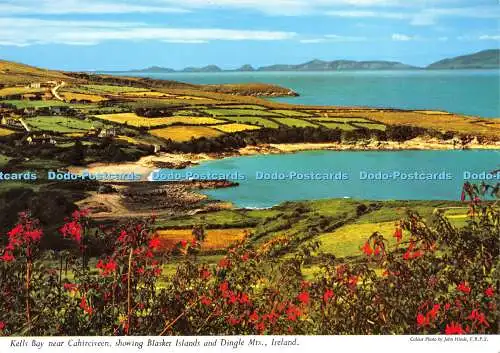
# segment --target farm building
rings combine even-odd
[[[41,134],[43,135],[32,135],[28,136],[25,140],[25,143],[29,145],[56,145],[57,141],[51,136],[46,134]]]
[[[119,129],[115,128],[104,128],[99,131],[98,137],[102,138],[109,137],[114,137],[118,136],[120,132]]]
[[[2,126],[8,127],[8,128],[20,130],[20,129],[24,130],[26,128],[25,127],[21,119],[17,119],[10,117],[2,117],[1,121],[0,121]]]

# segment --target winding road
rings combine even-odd
[[[65,82],[63,81],[58,85],[57,85],[51,89],[51,92],[55,99],[65,102],[64,101],[64,100],[59,94],[57,91],[59,89],[64,86],[65,86]]]

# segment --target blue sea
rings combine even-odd
[[[489,173],[500,166],[500,151],[449,150],[448,151],[310,151],[291,154],[247,156],[208,161],[189,169],[178,171],[164,169],[157,177],[173,180],[177,178],[186,179],[226,179],[238,182],[239,186],[235,187],[202,191],[212,198],[232,202],[238,207],[251,208],[261,208],[270,207],[285,201],[333,198],[347,198],[373,200],[459,200],[462,186],[466,180],[472,183],[488,180],[493,184],[500,182],[500,173]]]
[[[500,151],[404,151],[390,152],[378,151],[362,152],[310,151],[292,154],[249,156],[210,161],[184,171],[163,170],[164,173],[191,173],[183,178],[223,177],[239,182],[238,187],[202,191],[213,199],[229,201],[239,207],[250,208],[270,207],[285,201],[333,198],[349,198],[371,200],[458,200],[464,180],[471,176],[470,182],[483,181],[488,171],[500,169]],[[140,76],[202,84],[257,82],[277,84],[295,90],[301,97],[278,98],[279,101],[301,104],[375,107],[409,109],[440,110],[489,118],[500,118],[500,75],[498,71],[472,71],[395,71],[323,72],[266,72],[135,74]],[[494,174],[490,183],[500,182],[500,174]]]
[[[233,72],[211,73],[119,73],[123,75],[136,76],[173,80],[197,84],[212,84],[258,82],[276,84],[292,89],[299,93],[300,97],[279,98],[276,100],[296,104],[355,106],[411,109],[440,110],[469,115],[492,118],[500,117],[500,72],[496,70],[464,70],[434,71],[420,70],[418,71],[354,71],[332,72]]]

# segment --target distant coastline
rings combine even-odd
[[[230,72],[303,72],[322,71],[326,72],[335,71],[377,71],[400,70],[469,70],[473,69],[488,70],[496,70],[500,69],[500,49],[489,49],[475,53],[466,55],[443,59],[424,67],[410,65],[396,61],[376,60],[366,61],[344,60],[325,61],[316,59],[300,64],[277,64],[266,66],[256,68],[250,64],[246,64],[236,69],[224,69],[216,65],[209,65],[201,67],[189,67],[179,70],[158,66],[152,66],[144,69],[122,70],[104,70],[95,72],[118,73],[207,73]]]

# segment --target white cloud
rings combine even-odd
[[[301,39],[299,42],[303,44],[315,44],[327,42],[325,38],[315,38],[313,39]]]
[[[404,34],[400,34],[396,33],[394,35],[393,33],[391,37],[393,41],[409,41],[415,39],[412,37]]]
[[[138,1],[124,0],[11,0],[3,0],[0,4],[0,13],[5,16],[33,14],[41,15],[54,14],[109,14],[132,13],[176,13],[208,8],[217,9],[235,9],[252,10],[274,15],[300,15],[313,13],[322,14],[329,10],[340,10],[344,7],[353,8],[379,8],[396,7],[403,8],[428,7],[456,2],[460,3],[466,0],[414,0],[410,1],[404,0],[180,0],[144,0]]]
[[[480,37],[479,35],[479,40],[487,40],[500,41],[500,35],[481,35]]]
[[[345,36],[333,34],[329,34],[324,36],[331,41],[338,42],[356,42],[368,40],[367,39],[366,37],[354,36]]]
[[[0,3],[0,12],[4,15],[20,15],[31,14],[46,15],[69,14],[110,14],[133,13],[182,13],[189,11],[178,6],[173,7],[155,4],[150,1],[142,1],[147,5],[135,5],[125,1],[106,2],[93,0],[68,0],[64,1],[58,0],[17,0],[15,4],[7,3]]]
[[[293,32],[225,29],[209,28],[186,28],[150,27],[141,23],[127,23],[88,21],[71,21],[7,18],[0,18],[0,42],[16,45],[24,45],[53,43],[79,45],[90,45],[99,43],[103,41],[116,40],[138,41],[145,40],[154,40],[175,43],[203,43],[214,40],[241,41],[247,40],[256,41],[265,41],[286,40],[294,38],[297,34]]]
[[[320,38],[303,39],[299,40],[300,43],[307,44],[314,44],[330,42],[358,42],[367,40],[367,37],[348,36],[332,34],[328,34]]]
[[[330,16],[345,18],[375,18],[401,20],[409,20],[411,25],[418,26],[428,26],[433,25],[437,22],[439,18],[452,17],[487,19],[493,19],[500,18],[500,6],[496,5],[492,6],[484,6],[453,8],[435,8],[430,6],[422,7],[416,7],[412,9],[400,7],[396,10],[385,10],[380,9],[374,10],[353,9],[347,10],[338,10],[326,11],[325,13]]]

